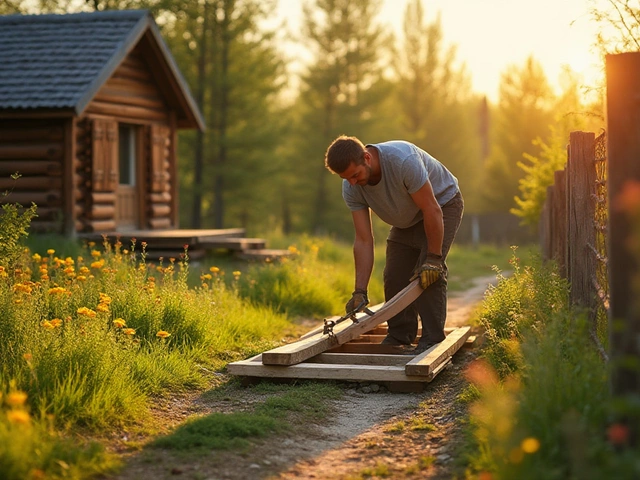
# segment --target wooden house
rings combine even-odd
[[[0,15],[0,192],[9,192],[0,201],[25,205],[38,204],[38,216],[32,223],[32,229],[75,236],[81,233],[170,229],[178,227],[176,143],[178,129],[204,129],[203,118],[152,17],[147,11],[131,10],[55,15]],[[21,176],[16,180],[10,177],[17,172]]]

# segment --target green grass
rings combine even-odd
[[[323,383],[306,382],[298,385],[278,385],[263,383],[252,389],[257,393],[264,393],[268,398],[254,406],[253,410],[249,412],[218,413],[191,419],[179,427],[170,435],[158,439],[151,443],[153,447],[182,451],[234,449],[248,448],[253,438],[262,438],[272,434],[296,429],[296,425],[306,425],[311,421],[319,421],[325,419],[330,413],[330,400],[337,400],[341,395],[341,391],[335,386]]]

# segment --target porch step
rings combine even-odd
[[[276,249],[266,249],[253,249],[243,250],[235,253],[235,256],[238,258],[249,261],[261,261],[266,262],[275,260],[281,258],[290,256],[291,254],[290,250]]]

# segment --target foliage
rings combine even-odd
[[[506,70],[501,79],[499,100],[494,116],[494,137],[491,147],[491,152],[484,169],[483,194],[484,212],[508,211],[517,192],[518,184],[522,174],[517,165],[524,153],[538,156],[540,150],[531,143],[538,137],[545,139],[548,126],[553,123],[554,114],[552,110],[553,94],[541,66],[534,58],[530,56],[522,67],[512,65]]]
[[[604,3],[597,3],[591,0],[591,15],[593,19],[600,28],[596,41],[596,45],[599,49],[603,56],[607,54],[635,51],[640,50],[640,8],[638,8],[637,2],[630,0],[610,0]]]
[[[341,183],[325,169],[323,156],[330,142],[339,135],[344,133],[362,138],[371,137],[377,127],[383,127],[383,118],[379,113],[381,106],[389,94],[389,84],[384,74],[385,65],[389,52],[389,38],[381,24],[376,19],[381,4],[380,0],[315,0],[303,6],[302,43],[307,46],[314,58],[302,73],[300,91],[294,107],[294,123],[291,132],[290,165],[295,176],[288,198],[294,215],[301,219],[300,229],[315,234],[339,232],[344,235],[349,231],[350,216],[341,199]]]
[[[613,404],[608,393],[607,367],[603,364],[590,340],[587,319],[568,306],[566,286],[552,266],[535,264],[522,269],[516,262],[514,276],[499,279],[498,286],[485,301],[484,322],[491,335],[482,360],[473,364],[466,373],[476,390],[470,399],[480,396],[470,407],[474,449],[469,456],[468,475],[490,476],[494,479],[633,478],[640,474],[638,462],[631,459],[638,455],[637,447],[630,447],[623,427],[610,421]],[[506,355],[502,341],[508,341],[519,355]]]
[[[476,192],[482,160],[478,124],[481,103],[471,95],[471,88],[468,74],[463,67],[456,67],[456,47],[443,45],[443,34],[440,15],[431,23],[425,24],[422,0],[413,0],[407,4],[404,16],[404,39],[394,58],[394,69],[396,77],[394,100],[399,107],[399,121],[394,126],[398,133],[392,131],[387,134],[389,138],[403,138],[420,146],[440,160],[456,175],[471,212],[476,208]]]
[[[538,225],[547,194],[547,187],[553,185],[555,180],[555,171],[563,169],[566,163],[566,150],[563,146],[563,139],[557,135],[553,135],[548,146],[539,136],[533,143],[540,147],[540,156],[536,157],[526,153],[523,155],[527,163],[518,161],[518,166],[523,170],[525,175],[519,182],[520,197],[515,197],[516,208],[512,208],[510,212],[522,219],[522,223],[534,227]]]
[[[26,209],[22,209],[20,205],[12,204],[3,204],[0,219],[0,256],[6,268],[12,269],[15,265],[22,253],[23,248],[22,239],[28,235],[28,229],[33,218],[37,216],[35,204]]]
[[[532,258],[532,264],[521,268],[520,259],[516,256],[517,248],[513,246],[513,254],[510,262],[513,269],[508,278],[498,271],[498,284],[490,287],[478,315],[479,321],[484,328],[487,342],[483,355],[502,378],[522,369],[522,355],[519,345],[528,330],[542,328],[545,322],[553,313],[566,308],[568,301],[568,285],[550,266],[541,264],[539,258]]]

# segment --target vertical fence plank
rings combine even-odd
[[[616,396],[637,395],[640,390],[640,372],[636,364],[640,354],[640,306],[638,300],[640,293],[633,287],[638,285],[638,247],[637,228],[631,215],[640,204],[640,195],[634,195],[640,188],[640,101],[640,52],[632,52],[606,56],[607,101],[607,132],[609,229],[608,244],[610,303],[609,337],[610,341],[610,357],[614,367],[611,382],[612,391]]]
[[[560,275],[566,279],[567,235],[567,225],[566,174],[564,170],[559,170],[554,173],[554,195],[553,208],[554,214],[553,227],[554,258],[558,265]]]
[[[589,308],[593,303],[594,292],[591,280],[592,273],[595,269],[594,259],[587,245],[593,245],[595,238],[593,226],[593,219],[595,215],[595,202],[593,196],[595,185],[595,134],[591,132],[570,132],[570,154],[567,169],[567,175],[570,180],[567,187],[568,200],[567,217],[568,238],[571,246],[568,252],[567,267],[571,289],[571,303]]]

